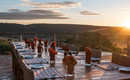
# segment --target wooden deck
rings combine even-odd
[[[50,66],[45,69],[30,69],[32,70],[34,74],[34,78],[35,80],[39,80],[40,78],[44,79],[48,78],[50,80],[115,80],[126,79],[130,79],[130,74],[122,73],[121,73],[116,69],[111,70],[110,66],[111,67],[121,67],[121,66],[114,64],[110,62],[101,62],[100,64],[96,63],[95,64],[94,62],[92,67],[86,67],[85,64],[84,58],[80,57],[85,55],[82,53],[78,54],[81,56],[78,56],[72,55],[77,59],[78,63],[75,67],[75,71],[73,72],[75,72],[74,76],[68,76],[67,78],[66,74],[67,74],[65,69],[62,63],[63,55],[63,53],[58,52],[58,54],[56,56],[56,62],[54,66],[54,69],[49,63],[48,65]],[[25,63],[23,64],[28,64],[37,63],[41,62],[42,59],[38,60],[37,61],[35,57],[34,59],[36,60],[26,59],[24,61]],[[44,58],[48,59],[44,56],[43,55],[43,60]],[[111,59],[110,55],[108,58],[108,60],[110,56],[110,60]],[[104,56],[103,60],[105,58]],[[46,63],[45,61],[44,64]],[[53,75],[54,74],[56,75]]]
[[[0,55],[0,80],[13,80],[13,76],[12,65],[12,59],[11,55]]]
[[[108,68],[112,66],[118,67],[120,66],[109,62],[99,63],[101,64],[94,63],[92,67],[85,67],[84,62],[86,61],[82,60],[79,60],[78,58],[78,61],[77,59],[78,63],[75,67],[75,73],[74,77],[71,77],[71,79],[67,79],[66,77],[66,80],[114,80],[127,79],[129,78],[130,80],[130,74],[122,73],[121,73],[117,70],[108,70]],[[65,74],[65,71],[62,64],[61,60],[63,57],[63,55],[59,53],[57,56],[56,61],[57,65],[56,63],[56,68],[61,72]]]

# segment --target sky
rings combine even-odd
[[[130,0],[1,0],[0,3],[0,22],[3,23],[10,23],[29,24],[42,23],[65,24],[79,24],[92,25],[111,26],[120,26],[124,23],[126,22],[130,22]]]

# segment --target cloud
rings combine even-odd
[[[39,2],[35,2],[28,0],[20,0],[24,2],[25,3],[21,4],[23,6],[28,5],[35,8],[61,8],[70,7],[74,7],[80,5],[80,3],[78,2],[67,1],[59,2],[45,2],[47,3]]]
[[[99,15],[101,14],[97,13],[91,11],[85,10],[86,11],[81,11],[80,14],[83,15]]]
[[[17,9],[10,9],[9,12],[0,12],[0,19],[16,20],[23,20],[38,19],[69,19],[62,14],[62,13],[50,10],[33,10],[25,11],[21,11]]]

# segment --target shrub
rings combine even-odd
[[[11,47],[9,46],[8,42],[4,40],[0,40],[0,54],[5,54],[10,51],[11,51]]]

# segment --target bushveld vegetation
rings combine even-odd
[[[78,34],[78,35],[74,37],[75,36],[70,37],[66,39],[66,42],[70,44],[74,44],[73,45],[81,50],[85,49],[84,48],[84,47],[88,47],[92,48],[99,49],[107,51],[118,51],[121,49],[116,46],[112,44],[114,43],[110,42],[112,41],[110,40],[104,36],[96,32],[86,32],[84,33]]]
[[[8,43],[8,41],[4,40],[0,40],[0,54],[8,54],[8,53],[11,49],[11,48]]]

